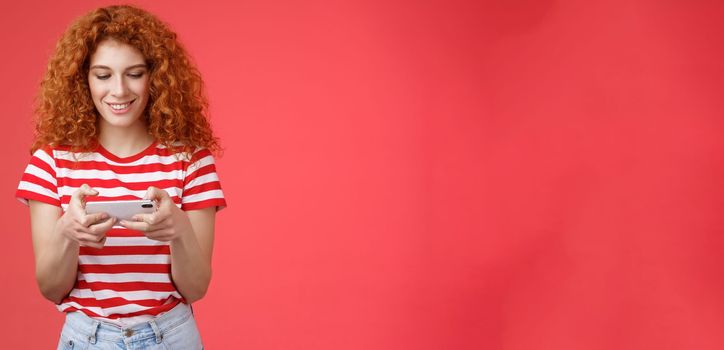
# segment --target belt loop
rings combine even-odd
[[[89,338],[90,345],[91,344],[96,344],[97,340],[97,332],[100,325],[100,322],[98,321],[93,321],[93,324],[91,328],[91,332]]]
[[[150,320],[149,323],[155,335],[155,339],[157,344],[159,344],[162,342],[163,336],[158,327],[155,321],[156,320]]]

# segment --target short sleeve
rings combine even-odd
[[[214,158],[210,151],[206,149],[200,149],[193,154],[189,165],[186,169],[183,183],[184,185],[182,199],[182,209],[186,211],[203,209],[209,207],[216,207],[217,211],[226,207],[226,202],[216,170]]]
[[[29,200],[35,200],[60,207],[61,203],[58,193],[57,183],[57,176],[55,160],[52,156],[52,149],[48,148],[41,148],[34,152],[22,176],[16,192],[16,198],[21,202],[27,205]]]

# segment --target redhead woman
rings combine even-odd
[[[170,29],[154,16],[138,8],[127,6],[112,6],[95,10],[77,19],[61,37],[51,58],[40,89],[32,156],[15,195],[29,206],[37,282],[43,296],[54,303],[66,315],[57,349],[203,349],[202,342],[190,305],[204,296],[210,283],[215,215],[226,203],[215,168],[214,156],[220,148],[207,119],[207,104],[200,75]],[[86,213],[86,204],[95,201],[112,202],[151,199],[156,210],[118,219],[106,212]]]

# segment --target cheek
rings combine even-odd
[[[103,95],[102,88],[102,87],[97,84],[95,84],[91,81],[89,81],[89,88],[91,96],[94,102],[99,101]]]
[[[137,90],[139,95],[144,97],[144,99],[148,99],[150,85],[148,79],[144,79],[143,81],[139,81],[139,83],[137,87]]]

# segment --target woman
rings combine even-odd
[[[203,297],[210,282],[215,213],[226,205],[215,169],[212,153],[220,149],[206,118],[207,103],[202,90],[202,80],[172,31],[151,14],[135,7],[113,6],[95,10],[75,21],[58,42],[40,89],[35,139],[30,162],[18,187],[17,197],[29,205],[37,281],[42,294],[67,315],[57,348],[201,349],[202,345],[189,305]],[[143,198],[154,200],[158,209],[152,213],[135,215],[132,220],[120,220],[105,213],[85,214],[85,203],[92,201],[117,201]]]

